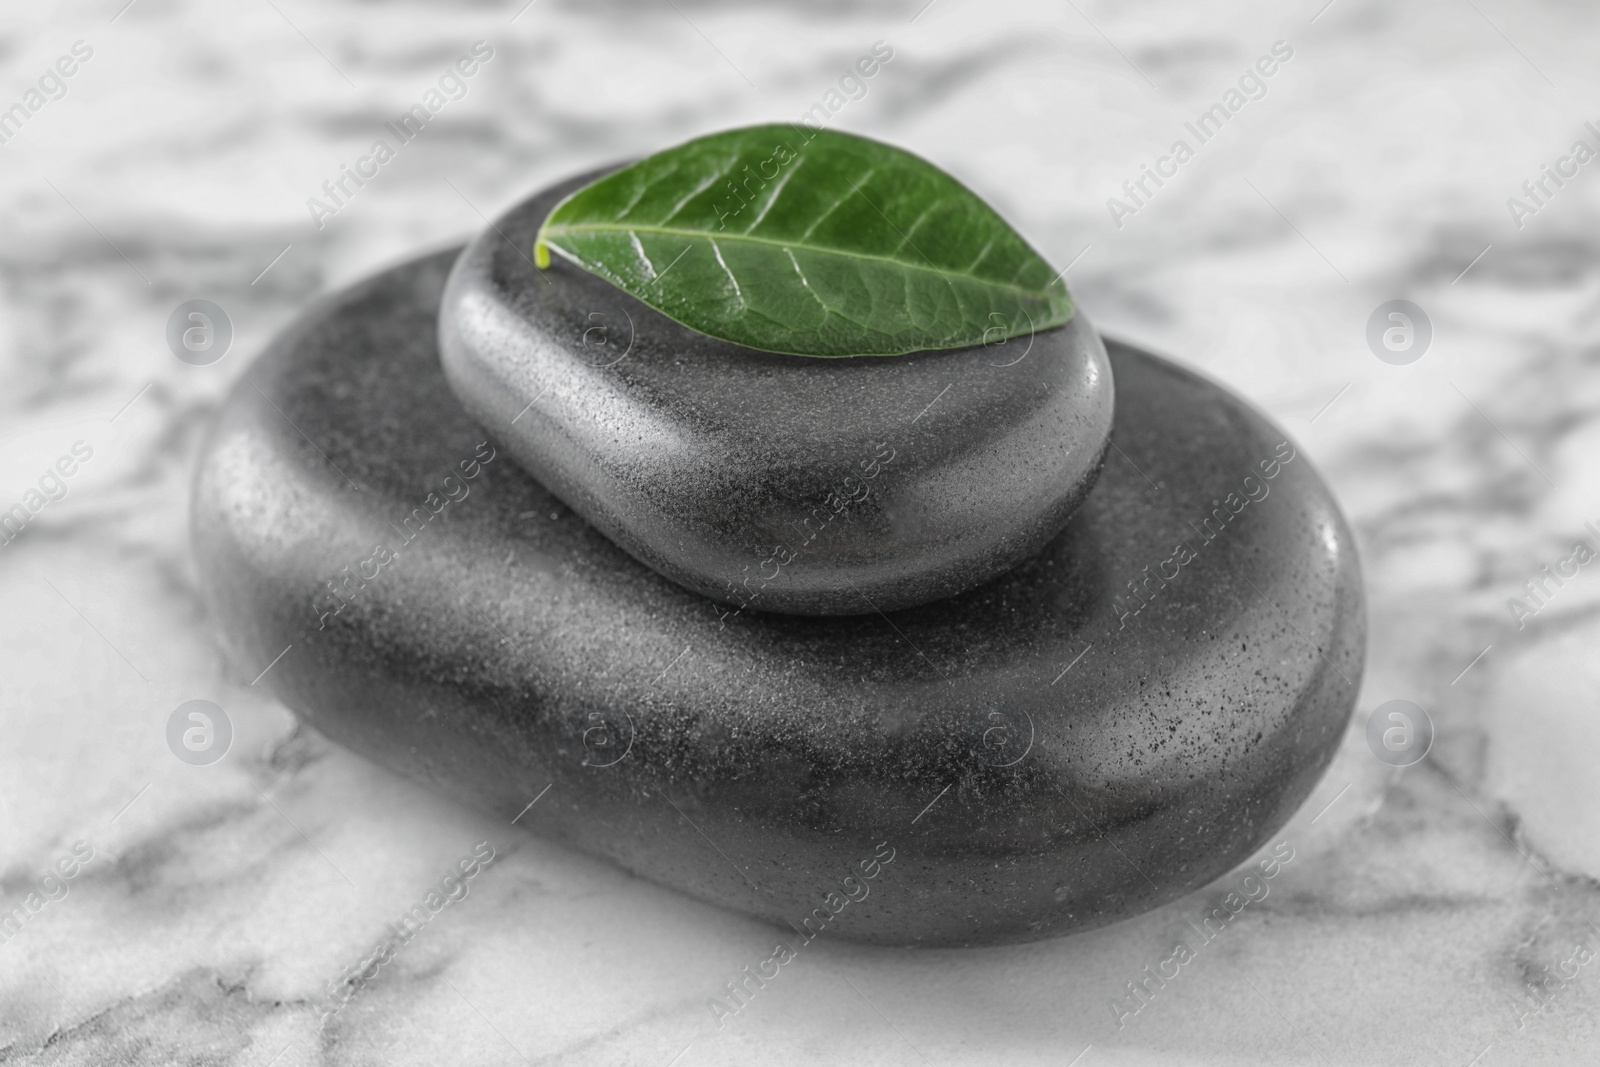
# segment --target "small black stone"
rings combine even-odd
[[[691,331],[595,275],[557,259],[542,273],[530,261],[536,231],[553,205],[593,175],[555,186],[514,208],[471,244],[456,266],[439,312],[445,377],[469,414],[499,440],[514,461],[629,553],[691,590],[739,606],[799,614],[848,615],[919,605],[965,591],[1008,570],[1059,533],[1101,469],[1113,408],[1112,379],[1101,340],[1081,313],[1061,327],[987,346],[886,357],[811,358],[758,351]]]
[[[209,606],[250,674],[284,653],[265,680],[293,710],[337,742],[451,796],[698,897],[778,923],[882,943],[956,945],[1028,940],[1087,929],[1136,914],[1208,883],[1269,839],[1311,791],[1336,748],[1355,698],[1364,656],[1364,609],[1353,537],[1321,480],[1283,435],[1238,399],[1187,371],[1119,343],[1108,345],[1119,392],[1113,449],[1102,476],[1061,535],[1008,573],[968,593],[912,610],[826,619],[736,610],[691,593],[630,557],[506,458],[448,394],[439,366],[432,327],[453,251],[412,262],[339,295],[280,336],[237,386],[202,452],[193,494],[193,538]]]

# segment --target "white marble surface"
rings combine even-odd
[[[80,839],[94,857],[0,949],[0,1062],[60,1064],[671,1064],[1567,1064],[1594,1058],[1600,967],[1564,963],[1600,923],[1600,585],[1587,567],[1519,630],[1505,604],[1600,517],[1599,163],[1586,166],[1518,229],[1505,202],[1600,120],[1596,11],[1573,3],[1488,0],[1141,3],[944,0],[864,5],[546,0],[472,5],[149,0],[8,5],[0,31],[1,109],[81,39],[94,54],[0,151],[0,508],[79,438],[96,452],[0,557],[0,906],[20,905]],[[767,928],[673,894],[434,797],[302,731],[254,678],[264,665],[230,662],[199,605],[186,546],[187,475],[208,414],[262,342],[316,296],[422,248],[460,239],[526,191],[574,170],[734,123],[799,116],[880,38],[896,55],[834,122],[914,147],[986,194],[1059,264],[1097,324],[1179,356],[1248,396],[1292,430],[1337,490],[1359,534],[1370,590],[1370,663],[1353,726],[1326,780],[1280,837],[1296,850],[1266,899],[1248,909],[1120,1030],[1109,1003],[1226,892],[1230,879],[1149,915],[1078,938],[990,951],[896,952],[819,941],[720,1032],[705,1001],[774,940]],[[468,89],[319,232],[304,203],[479,38],[496,52]],[[1279,39],[1295,54],[1228,126],[1119,230],[1104,202]],[[319,998],[451,864],[487,839],[498,858],[320,1030]],[[1398,696],[1428,708],[1439,734],[1425,762],[1394,772],[1370,755],[1361,730],[1368,710]],[[193,296],[218,301],[237,329],[231,354],[209,368],[180,364],[162,338],[168,312]],[[223,704],[237,729],[229,755],[209,768],[180,764],[164,742],[168,714],[193,697]],[[1380,363],[1363,341],[1368,313],[1393,296],[1420,303],[1437,331],[1430,351],[1409,367]],[[1515,1008],[1548,968],[1575,974],[1520,1026]]]

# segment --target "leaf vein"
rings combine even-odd
[[[554,224],[546,230],[546,239],[570,234],[577,235],[594,232],[621,232],[633,235],[644,234],[681,237],[693,240],[713,240],[706,231],[648,225],[633,225],[621,223]],[[948,282],[950,273],[939,269],[919,252],[922,262],[817,246],[800,246],[809,252],[888,264],[903,269],[938,275]],[[1047,291],[1025,287],[1012,281],[1002,281],[970,274],[964,271],[955,271],[957,276],[981,286],[1010,290],[1032,297],[1047,297]],[[758,244],[781,249],[789,248],[799,242],[789,242],[746,234],[730,233],[721,238],[725,242]]]
[[[747,308],[742,290],[735,276],[725,261],[716,240],[712,238],[710,245],[718,264],[726,275],[733,288],[734,294],[738,302],[741,315]]]
[[[811,286],[806,276],[795,257],[791,249],[785,247],[783,250],[790,262],[802,286],[822,308],[825,315],[833,313],[831,308]]]
[[[753,231],[766,216],[776,202],[783,188],[804,161],[805,157],[801,156],[795,163],[792,168],[781,177],[774,187],[771,195],[756,217],[747,228],[745,232],[747,234]]]
[[[809,237],[821,223],[848,200],[848,196],[842,195],[825,211],[816,218],[799,237],[798,241],[803,241]],[[871,166],[861,180],[863,184],[877,170],[876,166]],[[853,187],[859,191],[857,183],[853,183]]]
[[[660,221],[664,223],[669,222],[678,216],[684,206],[697,195],[709,188],[727,172],[717,169],[707,179],[697,186],[675,204],[672,209],[663,216]]]

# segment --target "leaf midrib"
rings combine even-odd
[[[536,240],[543,240],[553,235],[574,234],[597,231],[672,236],[713,241],[734,241],[790,250],[797,246],[807,251],[876,262],[937,275],[948,283],[951,274],[988,287],[1010,290],[1023,295],[1048,298],[1051,292],[1048,288],[1040,290],[1026,288],[1015,283],[994,281],[960,270],[945,271],[926,263],[895,259],[884,256],[781,241],[742,234],[714,235],[707,231],[648,225],[638,226],[613,223],[557,224],[545,228]]]

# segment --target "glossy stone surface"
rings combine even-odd
[[[193,538],[207,600],[242,662],[261,665],[282,654],[262,683],[332,739],[446,794],[694,895],[789,927],[855,884],[870,890],[826,925],[835,936],[895,944],[964,945],[1026,940],[1092,928],[1142,911],[1209,882],[1265,842],[1307,796],[1334,751],[1357,693],[1364,652],[1364,607],[1351,534],[1319,477],[1270,424],[1213,384],[1129,346],[1109,345],[1119,392],[1113,452],[1102,477],[1062,534],[1012,572],[962,596],[898,613],[823,619],[732,611],[688,592],[628,556],[500,454],[443,389],[431,329],[449,252],[391,271],[328,302],[280,338],[237,385],[205,447],[194,483]],[[893,860],[864,883],[860,866],[892,851]],[[341,576],[347,601],[327,591]],[[1126,586],[1146,581],[1147,602]]]
[[[992,346],[889,357],[811,358],[756,351],[686,329],[598,277],[558,259],[542,273],[529,260],[536,230],[557,200],[592,178],[586,175],[543,192],[513,209],[471,245],[456,267],[439,313],[445,376],[466,410],[498,439],[517,463],[629,553],[689,589],[740,607],[801,614],[850,615],[922,604],[965,591],[1007,570],[1058,534],[1100,470],[1114,405],[1103,343],[1081,313],[1065,326]]]

